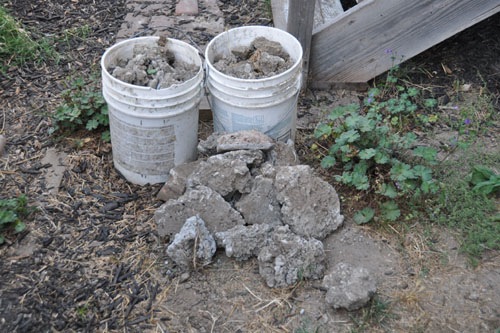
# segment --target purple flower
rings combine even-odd
[[[385,54],[392,54],[393,52],[393,50],[391,49],[385,49],[384,53],[385,51]]]
[[[465,126],[466,125],[470,125],[471,124],[471,120],[468,118],[467,117],[464,121]]]

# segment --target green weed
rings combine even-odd
[[[51,45],[50,41],[45,38],[41,38],[37,39],[33,37],[33,34],[23,28],[21,24],[12,17],[1,4],[0,7],[0,72],[6,72],[10,67],[22,65],[27,62],[32,61],[38,63],[48,58],[57,59],[57,54]]]
[[[109,131],[107,128],[109,124],[108,111],[107,105],[102,95],[100,88],[97,84],[97,80],[78,78],[73,81],[68,89],[63,92],[62,96],[64,101],[51,116],[53,120],[53,126],[50,133],[63,130],[75,131],[84,128],[89,131],[100,130],[104,130],[101,134],[103,141],[110,141]]]
[[[336,107],[328,116],[329,122],[321,124],[315,129],[314,136],[321,141],[312,146],[313,151],[318,151],[320,147],[329,147],[320,152],[322,168],[329,169],[340,166],[342,173],[334,176],[335,180],[361,191],[375,192],[383,198],[378,206],[379,215],[383,220],[394,221],[400,217],[401,213],[396,199],[432,194],[436,192],[438,188],[430,165],[436,162],[436,149],[429,147],[416,145],[416,136],[410,130],[409,125],[417,121],[414,114],[421,108],[431,108],[435,106],[435,101],[429,99],[418,105],[419,90],[412,87],[408,88],[399,84],[393,73],[389,73],[387,81],[381,88],[376,87],[369,90],[368,95],[362,106],[355,104]],[[354,214],[354,220],[359,224],[367,223],[376,217],[373,207],[367,207]]]
[[[463,153],[463,158],[459,161],[446,161],[435,168],[440,177],[441,190],[437,200],[426,202],[429,220],[458,230],[462,236],[462,251],[469,255],[472,264],[475,264],[485,250],[500,250],[500,219],[494,191],[498,189],[498,176],[490,169],[500,164],[500,157],[495,154],[491,155],[483,152],[478,152],[468,147]],[[478,161],[482,162],[482,166],[477,166]]]
[[[0,244],[3,244],[5,242],[5,238],[4,233],[10,230],[16,233],[22,232],[27,227],[23,221],[34,211],[33,207],[28,206],[27,199],[25,195],[21,195],[17,198],[5,199],[0,199]]]

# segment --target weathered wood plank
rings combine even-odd
[[[288,0],[271,0],[271,6],[273,18],[273,23],[274,27],[281,29],[286,31],[287,26],[288,12]]]
[[[409,59],[438,43],[500,11],[500,0],[364,0],[363,2],[313,32],[310,65],[310,74],[314,84],[323,85],[329,82],[365,82],[389,69],[396,63]]]
[[[308,82],[309,62],[312,34],[314,19],[314,15],[315,1],[303,0],[289,0],[288,7],[287,32],[295,36],[302,46],[303,52],[302,89],[306,89]]]

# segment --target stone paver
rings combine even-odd
[[[180,0],[177,5],[175,10],[175,14],[178,15],[197,15],[198,13],[198,1],[196,0]]]
[[[221,11],[217,4],[217,0],[180,0],[175,2],[162,0],[128,0],[126,5],[129,11],[116,37],[117,42],[125,39],[142,36],[156,36],[160,35],[185,41],[196,47],[202,52],[210,40],[218,34],[224,31],[224,19]]]

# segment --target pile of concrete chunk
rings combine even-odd
[[[207,158],[179,166],[171,170],[169,179],[157,196],[165,202],[155,213],[158,235],[170,240],[166,254],[184,271],[209,264],[217,249],[224,249],[227,256],[240,260],[257,258],[260,274],[269,287],[283,287],[295,284],[301,279],[322,279],[325,275],[325,255],[322,240],[342,225],[344,219],[340,212],[340,203],[337,193],[332,186],[315,175],[310,166],[298,165],[293,143],[278,142],[257,131],[244,131],[230,134],[214,134],[199,144],[198,149]],[[328,279],[328,286],[332,285],[332,278]]]

